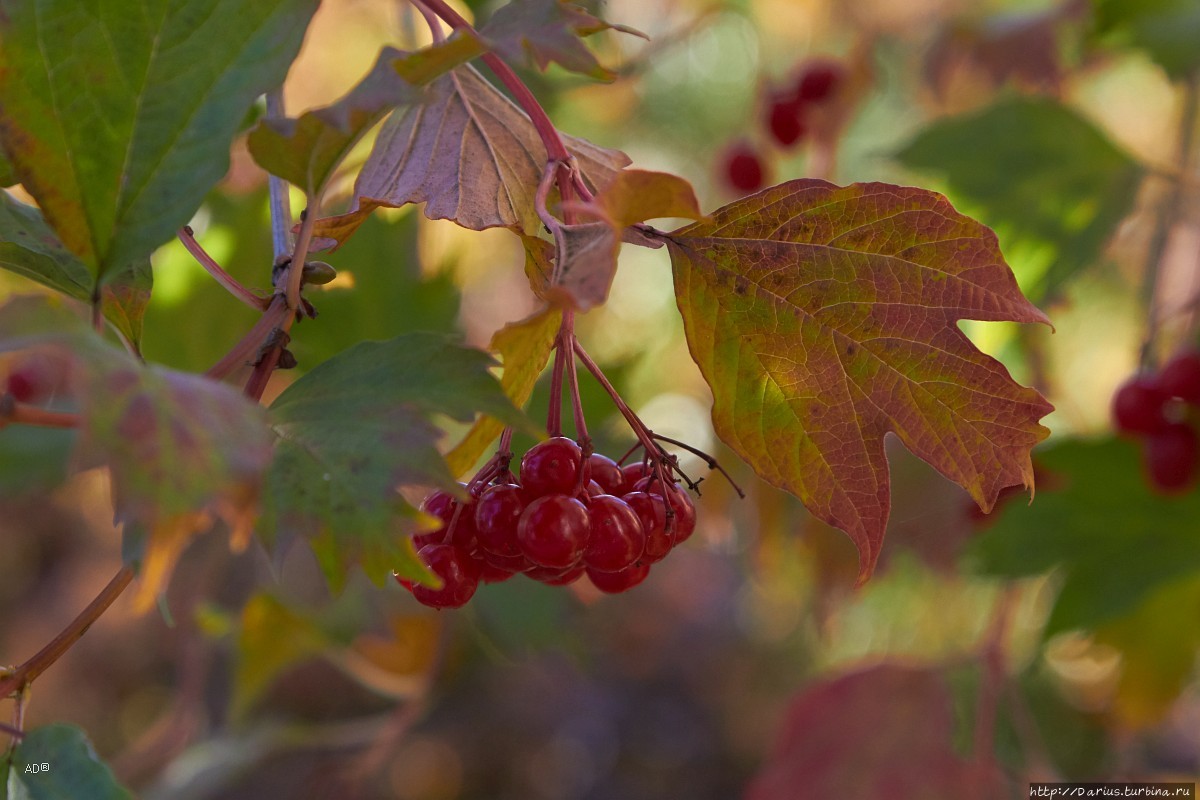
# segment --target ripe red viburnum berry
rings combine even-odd
[[[1164,366],[1159,376],[1159,383],[1164,392],[1170,396],[1179,398],[1192,406],[1200,406],[1200,352],[1188,351],[1177,355]]]
[[[1200,442],[1191,426],[1183,423],[1170,423],[1162,430],[1147,437],[1143,454],[1145,466],[1152,486],[1163,493],[1178,493],[1190,487],[1195,481],[1200,463]]]
[[[635,511],[641,521],[646,540],[642,560],[651,563],[657,562],[666,556],[675,544],[673,533],[666,530],[666,507],[661,495],[638,491],[626,494],[622,499]]]
[[[766,182],[766,168],[760,155],[746,142],[736,142],[728,148],[721,159],[721,174],[724,181],[732,189],[745,193],[754,192],[764,187]]]
[[[580,447],[572,440],[565,437],[553,437],[532,447],[522,458],[519,480],[529,500],[554,494],[573,494],[582,458]]]
[[[475,507],[475,527],[477,540],[481,549],[489,553],[507,557],[515,557],[523,555],[517,537],[517,526],[526,505],[524,493],[520,485],[507,483],[490,486],[480,497]]]
[[[668,488],[665,496],[674,512],[674,516],[672,521],[674,545],[677,545],[685,541],[691,536],[695,529],[697,518],[694,503],[686,490],[677,484]]]
[[[527,576],[544,584],[552,586],[565,586],[573,583],[584,574],[584,566],[580,563],[561,569],[545,567],[535,567],[527,572]]]
[[[594,453],[589,456],[590,478],[600,486],[604,494],[619,496],[624,493],[624,474],[621,467],[612,459],[600,453]]]
[[[455,522],[455,514],[460,505],[449,492],[437,491],[425,498],[419,510],[441,520],[443,525],[432,531],[413,536],[414,547],[420,548],[426,545],[445,543],[448,530],[453,523],[454,528],[449,542],[471,553],[476,547],[475,504],[464,505]],[[465,491],[467,486],[460,484]]]
[[[1163,430],[1168,425],[1164,410],[1169,397],[1155,376],[1143,374],[1134,376],[1119,387],[1113,397],[1112,406],[1113,419],[1117,430],[1123,433],[1148,434]]]
[[[805,66],[796,85],[795,99],[803,103],[820,103],[829,99],[839,89],[845,78],[845,69],[840,62],[830,59],[821,58],[810,61]]]
[[[646,539],[640,519],[635,511],[620,498],[609,495],[601,495],[591,499],[589,508],[590,528],[589,540],[582,559],[589,569],[610,572],[620,571],[632,565],[643,553]]]
[[[774,98],[768,105],[766,119],[766,128],[777,143],[783,147],[790,148],[806,137],[807,127],[803,114],[803,105],[795,102],[793,98]]]
[[[623,570],[615,572],[605,572],[588,568],[587,573],[589,579],[596,588],[603,592],[612,594],[625,592],[643,582],[649,574],[650,566],[648,562],[640,561]]]
[[[564,569],[574,565],[579,561],[587,544],[590,531],[590,523],[587,508],[577,499],[561,494],[552,494],[536,499],[527,506],[520,519],[518,527],[518,537],[523,554],[536,565],[554,569]]]
[[[446,544],[430,544],[418,550],[418,557],[442,582],[442,587],[437,589],[402,579],[397,576],[397,580],[412,592],[413,596],[424,605],[436,608],[456,608],[466,604],[474,594],[478,585],[480,573],[480,564],[459,548]]]

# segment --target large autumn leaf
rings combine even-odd
[[[145,257],[191,218],[207,192],[228,170],[230,144],[255,99],[280,83],[299,48],[316,0],[5,0],[0,5],[0,139],[19,181],[34,196],[66,247],[98,277]]]
[[[1046,322],[1046,317],[1022,296],[992,234],[985,226],[957,213],[942,196],[925,190],[880,184],[858,184],[843,188],[809,178],[786,183],[730,204],[703,221],[666,235],[673,265],[676,294],[690,350],[714,394],[713,420],[718,434],[767,481],[796,494],[817,517],[847,532],[860,550],[860,581],[869,578],[879,554],[890,507],[890,486],[883,436],[894,432],[911,451],[964,487],[985,511],[1005,486],[1034,483],[1029,450],[1049,434],[1037,421],[1052,409],[1036,391],[1016,385],[1002,364],[977,350],[955,324],[962,319]]]
[[[203,377],[142,363],[104,341],[54,297],[17,297],[0,309],[0,352],[45,347],[64,349],[72,356],[71,383],[81,418],[74,459],[77,468],[108,467],[111,477],[116,519],[147,531],[138,601],[142,609],[150,606],[190,538],[222,519],[242,544],[247,542],[261,478],[270,457],[270,441],[264,411],[231,387]]]
[[[968,761],[956,752],[955,702],[945,677],[933,670],[884,664],[824,680],[804,690],[791,701],[771,755],[748,787],[743,800],[824,800],[844,797],[859,800],[996,800],[1007,795],[1001,772],[989,753]]]
[[[424,104],[398,109],[385,123],[355,184],[356,205],[349,213],[318,224],[317,235],[344,240],[364,216],[379,205],[396,207],[411,203],[425,203],[425,215],[431,219],[449,219],[466,228],[515,227],[530,233],[542,227],[533,203],[547,160],[547,153],[528,115],[468,65],[454,70],[430,84],[430,99]],[[605,187],[630,160],[624,153],[603,148],[582,139],[564,136],[567,148],[576,156],[585,179],[595,191]]]

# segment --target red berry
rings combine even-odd
[[[401,581],[421,604],[435,608],[456,608],[466,604],[475,592],[479,581],[480,565],[461,549],[445,544],[434,544],[423,547],[417,555],[431,572],[438,576],[443,584],[439,590],[424,585]]]
[[[1182,423],[1172,423],[1161,431],[1150,435],[1145,442],[1144,461],[1152,485],[1163,493],[1176,493],[1187,489],[1194,483],[1200,463],[1200,443],[1195,432],[1189,425]]]
[[[564,586],[573,583],[584,574],[584,567],[581,563],[562,569],[542,567],[535,567],[526,573],[527,577],[552,586]]]
[[[818,59],[809,63],[804,70],[796,86],[796,99],[802,102],[813,103],[820,103],[829,99],[841,85],[845,76],[845,69],[839,62],[827,59]]]
[[[555,494],[573,494],[577,482],[582,456],[579,446],[572,440],[565,437],[554,437],[536,445],[526,452],[521,462],[520,483],[530,499]]]
[[[534,566],[523,554],[511,557],[494,554],[481,549],[478,555],[486,563],[497,568],[513,572],[526,572]]]
[[[693,502],[688,492],[677,484],[668,489],[667,497],[674,512],[674,516],[671,523],[675,546],[687,540],[695,530],[696,522],[696,510]]]
[[[651,468],[649,464],[641,461],[628,464],[621,468],[626,492],[634,491],[634,485],[644,478],[651,474]]]
[[[618,496],[624,493],[624,478],[622,469],[617,463],[607,456],[594,452],[589,458],[590,472],[590,477],[603,489],[603,493]]]
[[[597,589],[603,592],[612,594],[624,592],[643,582],[649,573],[650,563],[640,561],[623,570],[616,572],[605,572],[588,568],[587,572],[589,579]]]
[[[499,484],[490,487],[483,493],[476,504],[474,520],[477,538],[480,548],[486,552],[508,557],[520,557],[522,553],[517,537],[517,525],[526,505],[522,487],[516,484]]]
[[[510,570],[484,559],[479,561],[479,582],[489,584],[503,582],[511,578],[521,570]]]
[[[733,189],[746,193],[757,191],[765,186],[765,167],[761,158],[748,143],[740,142],[731,146],[725,153],[722,160],[722,172],[725,182]]]
[[[448,492],[436,491],[427,497],[421,504],[421,511],[442,520],[443,525],[434,531],[413,536],[414,545],[419,548],[429,544],[439,544],[446,543],[446,533],[453,523],[453,532],[449,542],[469,552],[473,552],[477,546],[477,534],[475,524],[475,503],[464,506],[456,522],[455,515],[460,504]],[[465,491],[467,486],[460,484]]]
[[[633,564],[643,553],[646,539],[639,516],[620,498],[609,495],[601,495],[592,499],[589,509],[590,527],[590,537],[583,555],[584,562],[590,569],[608,572],[619,571]]]
[[[1163,411],[1169,397],[1155,377],[1148,375],[1136,375],[1125,382],[1114,394],[1112,405],[1113,418],[1116,428],[1122,433],[1146,434],[1164,430],[1168,424]]]
[[[562,494],[553,494],[536,499],[527,506],[521,517],[518,527],[518,537],[523,553],[534,564],[555,569],[564,569],[578,562],[588,542],[590,525],[587,508],[577,500]]]
[[[803,139],[807,132],[807,126],[802,115],[802,106],[791,99],[776,99],[769,104],[767,111],[766,127],[777,143],[784,147],[791,147]]]
[[[666,556],[674,545],[674,535],[666,530],[666,507],[661,495],[638,491],[626,494],[622,499],[634,510],[641,522],[647,540],[641,560],[651,563],[657,562]]]
[[[1200,406],[1200,352],[1191,351],[1179,354],[1166,364],[1159,376],[1159,382],[1163,390],[1170,396],[1177,397],[1194,406]]]

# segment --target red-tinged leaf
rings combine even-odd
[[[579,209],[605,220],[620,230],[636,223],[658,218],[684,218],[698,221],[705,219],[690,182],[674,174],[634,169],[624,169],[614,179],[591,203],[578,205]]]
[[[395,107],[420,102],[422,97],[419,87],[485,51],[477,37],[456,35],[447,40],[411,54],[389,47],[383,48],[372,70],[346,95],[331,106],[307,112],[297,119],[262,119],[249,135],[247,145],[259,166],[312,194],[324,187],[342,160],[365,133]]]
[[[489,349],[497,356],[503,368],[500,383],[502,390],[516,408],[522,408],[528,400],[539,377],[548,362],[561,321],[561,312],[554,308],[547,308],[523,320],[508,324],[493,335]],[[455,476],[461,476],[472,468],[487,448],[502,432],[505,423],[490,416],[482,416],[455,447],[446,456],[446,461]]]
[[[555,305],[582,313],[606,302],[616,270],[620,243],[618,231],[606,223],[585,223],[570,225],[563,225],[555,229],[555,273],[553,279],[546,288],[546,298]]]
[[[264,411],[231,387],[206,378],[141,363],[97,337],[85,323],[52,298],[19,297],[0,309],[0,351],[42,346],[59,347],[72,356],[72,385],[82,420],[74,459],[78,468],[109,467],[116,519],[148,530],[138,606],[146,610],[160,592],[179,554],[194,535],[208,529],[220,518],[231,531],[235,545],[245,546],[262,477],[271,455],[271,441]]]
[[[386,121],[355,185],[356,206],[346,214],[324,222],[317,234],[332,239],[334,230],[345,239],[373,207],[425,202],[425,215],[431,219],[449,219],[466,228],[514,227],[530,233],[541,228],[533,202],[547,162],[546,151],[527,115],[468,65],[440,77],[430,85],[431,99],[423,105],[399,109]],[[576,156],[586,182],[597,192],[631,161],[623,152],[601,148],[582,139],[563,137],[569,150]]]
[[[813,685],[792,700],[772,755],[748,788],[744,800],[827,800],[831,798],[854,798],[858,800],[995,800],[1006,796],[1002,777],[990,754],[971,764],[954,752],[955,717],[953,699],[943,678],[935,671],[884,664]]]
[[[1030,448],[1049,434],[1037,421],[1053,408],[1035,391],[1015,384],[1002,364],[977,350],[956,325],[960,319],[1048,322],[1045,316],[1022,296],[992,234],[985,226],[957,213],[942,196],[925,190],[878,184],[858,184],[844,188],[816,180],[796,180],[722,207],[707,220],[667,235],[678,302],[691,352],[714,393],[713,419],[718,434],[767,481],[796,494],[817,517],[847,532],[860,550],[860,582],[870,576],[880,550],[890,506],[890,488],[883,436],[894,432],[910,450],[966,489],[982,509],[989,510],[1001,488],[1017,483],[1033,486]]]
[[[496,11],[481,32],[493,50],[509,61],[520,62],[529,57],[543,71],[553,62],[568,70],[603,80],[612,80],[616,74],[599,64],[580,38],[607,29],[617,30],[646,38],[644,34],[625,26],[611,25],[592,15],[580,6],[558,0],[514,0]]]

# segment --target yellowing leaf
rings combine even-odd
[[[493,336],[490,347],[503,365],[503,372],[500,380],[501,388],[514,406],[521,407],[527,402],[540,375],[549,359],[561,321],[561,311],[549,307],[519,322],[511,323],[500,330]],[[489,415],[479,418],[465,436],[445,457],[453,475],[461,476],[474,466],[478,459],[503,430],[505,424]]]
[[[1115,713],[1125,723],[1136,728],[1157,723],[1172,707],[1192,676],[1200,646],[1200,578],[1193,574],[1187,578],[1164,584],[1151,594],[1131,613],[1105,624],[1096,630],[1095,639],[1121,651],[1121,671],[1113,703]]]
[[[411,697],[427,686],[431,671],[437,663],[438,645],[444,617],[425,613],[417,615],[393,615],[388,619],[389,635],[370,633],[359,635],[348,649],[338,652],[334,657],[339,666],[362,684],[381,694],[397,698]]]
[[[816,180],[797,180],[724,206],[709,219],[667,235],[677,296],[690,350],[714,394],[713,420],[717,433],[767,481],[796,494],[817,517],[847,532],[860,550],[860,582],[869,577],[879,554],[890,506],[890,484],[884,448],[884,434],[893,433],[914,453],[966,489],[983,509],[990,509],[1002,487],[1034,481],[1029,449],[1049,434],[1037,421],[1052,408],[1037,392],[1017,385],[1002,364],[978,351],[956,325],[962,319],[1046,322],[1046,317],[1022,296],[990,230],[956,212],[942,196],[924,190],[879,184],[858,184],[843,188]]]
[[[582,207],[592,213],[603,218],[619,229],[651,219],[668,217],[701,220],[706,216],[701,211],[692,186],[687,180],[673,174],[634,169],[626,169],[618,173],[611,183],[596,196],[592,204]]]
[[[237,645],[237,663],[234,675],[234,689],[233,708],[235,715],[243,715],[257,698],[288,668],[324,651],[328,644],[326,637],[313,622],[290,609],[275,597],[265,594],[257,594],[248,601],[243,610]]]

